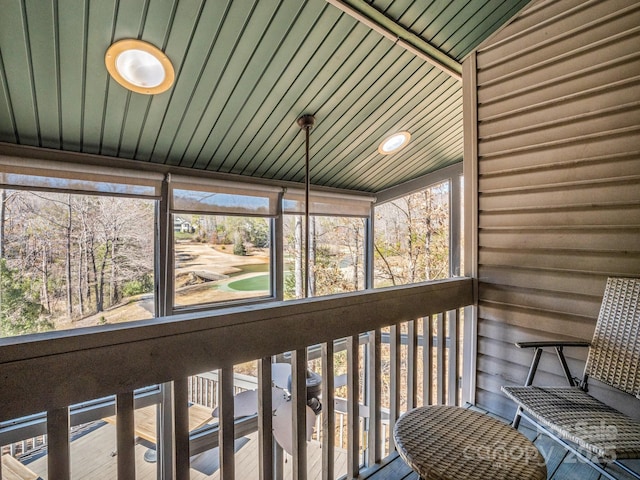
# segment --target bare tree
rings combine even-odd
[[[376,261],[376,279],[379,284],[390,283],[394,285],[448,277],[448,183],[437,185],[381,206],[376,209],[376,235],[375,239]]]

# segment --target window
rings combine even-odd
[[[273,218],[276,214],[281,191],[279,187],[218,181],[213,179],[176,176],[170,178],[172,235],[174,240],[174,307],[178,309],[191,306],[220,304],[232,301],[244,301],[256,298],[273,297],[272,274]]]
[[[46,331],[123,322],[154,317],[155,308],[154,293],[154,221],[155,201],[145,199],[38,191],[5,189],[0,191],[0,336],[11,336]]]
[[[271,219],[260,217],[246,217],[226,215],[173,214],[173,225],[175,268],[175,306],[180,307],[271,296],[270,264],[271,254]]]
[[[365,289],[365,267],[364,263],[365,241],[365,227],[366,219],[362,218],[317,216],[310,216],[310,227],[311,248],[309,254],[310,274],[309,289],[312,297]],[[286,215],[284,222],[284,299],[303,298],[304,260],[304,217],[300,215]]]
[[[364,289],[366,285],[365,272],[366,227],[374,196],[337,194],[320,191],[311,191],[309,197],[310,240],[309,259],[309,296],[320,296]],[[283,232],[284,256],[284,299],[304,298],[305,254],[305,191],[288,188],[284,193],[283,200],[284,223]]]
[[[431,186],[423,190],[375,207],[375,240],[374,286],[379,287],[407,284],[423,281],[449,278],[449,181]]]

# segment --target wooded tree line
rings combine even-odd
[[[364,256],[365,220],[361,218],[310,216],[310,238],[309,263],[310,267],[309,288],[310,296],[319,296],[357,290],[364,288]],[[304,231],[304,217],[300,215],[286,215],[284,224],[285,238],[284,245],[286,261],[285,276],[285,298],[303,298],[305,268],[304,263],[304,252],[306,237]]]
[[[47,330],[99,312],[119,303],[126,296],[153,290],[154,242],[154,204],[149,201],[116,197],[44,192],[3,190],[0,211],[0,250],[1,264],[0,333],[4,336]]]
[[[424,281],[449,277],[449,188],[447,182],[375,207],[374,257],[374,283],[376,287],[407,284]],[[311,296],[317,296],[364,289],[365,218],[358,218],[310,216],[310,232],[311,246],[309,254],[310,271],[309,288]],[[304,267],[303,262],[305,236],[304,231],[304,218],[300,216],[288,216],[285,220],[285,256],[289,259],[285,284],[285,298],[302,298]]]
[[[400,285],[449,277],[449,183],[443,183],[376,207],[375,228],[375,286]]]

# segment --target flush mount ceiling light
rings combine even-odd
[[[147,94],[157,94],[165,91],[170,88],[174,80],[174,69],[168,57],[158,48],[141,40],[125,39],[111,45],[105,55],[105,62],[107,70],[114,79],[125,88],[138,93]]]
[[[395,133],[389,136],[382,141],[378,147],[378,152],[384,155],[386,155],[394,153],[405,147],[408,143],[412,135],[407,131],[403,131],[401,132]]]

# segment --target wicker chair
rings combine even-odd
[[[568,449],[589,463],[605,477],[615,480],[611,473],[604,470],[602,465],[612,462],[634,477],[640,479],[640,473],[632,471],[617,460],[640,458],[640,423],[588,395],[587,379],[595,379],[640,399],[640,278],[609,278],[606,287],[592,342],[528,342],[515,344],[520,348],[534,348],[534,356],[525,386],[503,386],[501,390],[519,406],[512,425],[517,429],[522,415]],[[569,383],[569,387],[539,387],[531,385],[544,347],[555,348],[562,368]],[[590,347],[582,381],[571,377],[563,352],[563,347]]]

